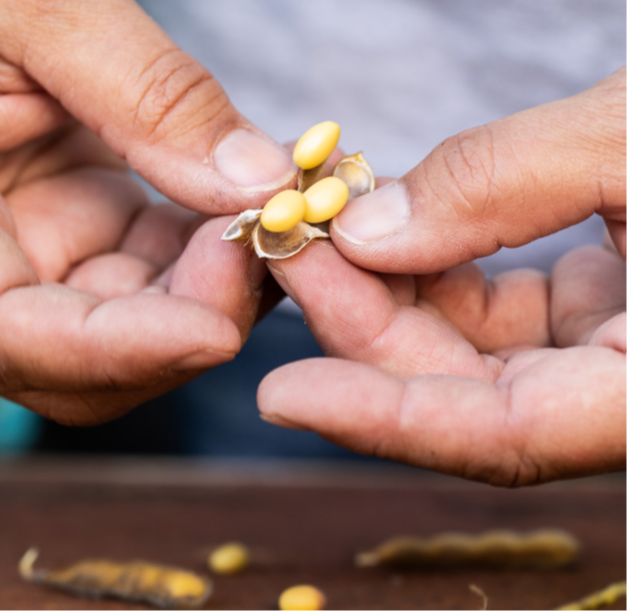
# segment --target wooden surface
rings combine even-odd
[[[625,482],[623,477],[598,478],[520,490],[500,490],[401,468],[313,464],[232,463],[169,461],[89,461],[78,458],[66,462],[47,459],[0,463],[0,606],[4,609],[140,609],[145,607],[112,600],[80,599],[59,591],[21,582],[16,563],[27,548],[35,544],[42,552],[37,566],[57,568],[91,556],[125,560],[140,558],[205,573],[205,559],[211,547],[229,540],[240,540],[252,547],[256,564],[240,576],[215,576],[215,593],[206,608],[235,609],[276,609],[278,595],[285,588],[298,583],[312,583],[327,593],[329,609],[480,609],[482,601],[468,589],[474,583],[488,593],[490,609],[551,609],[625,577]],[[400,533],[427,535],[449,530],[475,532],[496,528],[525,530],[554,526],[572,532],[585,546],[580,564],[569,570],[541,572],[518,570],[399,571],[355,568],[352,561],[354,553]],[[624,598],[612,608],[625,608]]]

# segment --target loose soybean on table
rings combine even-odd
[[[215,591],[206,608],[233,609],[276,609],[279,594],[292,584],[311,583],[325,592],[330,609],[479,609],[482,601],[468,587],[472,583],[486,591],[491,609],[551,609],[625,577],[625,481],[623,476],[600,477],[519,490],[502,490],[386,464],[233,462],[160,459],[144,460],[43,457],[0,462],[0,607],[4,609],[142,609],[147,607],[109,599],[91,600],[21,582],[16,565],[23,551],[35,544],[41,551],[38,567],[60,567],[91,556],[125,560],[139,558],[205,573],[207,555],[214,545],[237,539],[251,547],[255,563],[240,575],[214,577]],[[408,571],[356,568],[352,562],[353,554],[395,534],[412,533],[425,536],[444,531],[478,532],[495,528],[526,530],[544,527],[564,528],[579,537],[584,547],[580,564],[568,570],[552,571],[466,569],[445,571]],[[624,598],[612,608],[626,608]]]

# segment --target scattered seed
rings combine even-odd
[[[243,571],[248,565],[250,561],[250,554],[248,548],[243,544],[236,542],[231,542],[220,546],[209,555],[208,562],[209,569],[218,574],[234,574]]]
[[[315,587],[310,585],[299,585],[288,588],[280,595],[278,605],[280,610],[285,611],[291,610],[316,611],[324,609],[326,605],[326,599],[323,593]]]

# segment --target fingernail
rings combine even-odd
[[[395,182],[348,202],[344,208],[333,220],[333,227],[345,239],[355,244],[362,245],[382,239],[399,231],[409,219],[410,213],[409,201],[404,186],[397,182]]]
[[[217,351],[204,350],[186,356],[172,364],[171,369],[175,371],[185,371],[203,369],[207,369],[216,366],[234,358],[235,355],[230,353],[224,353]]]
[[[292,422],[286,419],[281,416],[275,415],[270,415],[260,414],[260,418],[266,422],[278,426],[285,428],[304,431],[308,430],[307,428],[303,427]]]
[[[286,275],[268,263],[267,266],[273,274],[275,279],[280,286],[287,295],[302,309],[303,309],[301,304],[295,294],[287,279]]]
[[[225,136],[216,149],[214,155],[215,168],[230,181],[239,186],[251,190],[269,190],[274,189],[288,182],[296,171],[296,167],[289,152],[281,146],[244,129],[236,129]]]

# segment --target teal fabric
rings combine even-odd
[[[37,441],[40,433],[41,425],[41,419],[38,415],[23,407],[0,397],[0,454],[13,454],[26,451],[32,447]]]

